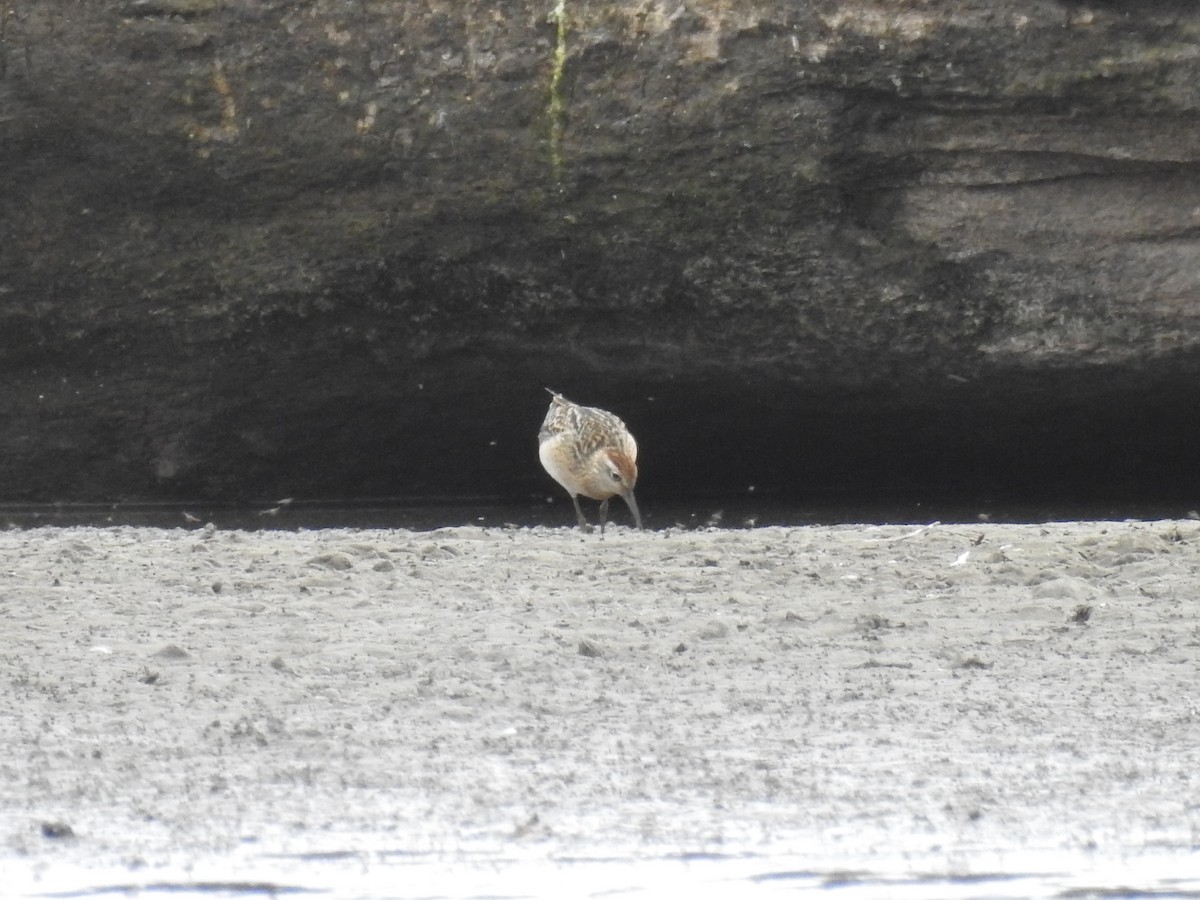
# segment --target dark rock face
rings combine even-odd
[[[823,492],[896,490],[1104,496],[1150,492],[1190,504],[1200,486],[1200,41],[1200,11],[1185,3],[972,2],[441,2],[202,0],[15,0],[0,17],[0,366],[7,387],[0,413],[3,500],[553,495],[533,451],[548,387],[622,414],[643,445],[641,498],[756,490],[802,498]]]

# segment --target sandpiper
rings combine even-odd
[[[614,496],[621,496],[629,507],[640,530],[643,526],[634,495],[634,488],[637,478],[637,444],[623,422],[616,416],[604,410],[576,404],[547,388],[553,398],[539,433],[539,456],[544,469],[571,495],[581,531],[591,531],[578,501],[578,494],[600,501],[599,516],[602,535],[606,524],[609,500]]]

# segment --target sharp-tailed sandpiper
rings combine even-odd
[[[544,468],[571,496],[581,530],[591,531],[579,504],[578,495],[600,501],[599,516],[602,535],[606,524],[609,500],[614,496],[620,496],[630,508],[638,529],[643,527],[633,490],[637,479],[637,443],[620,418],[605,410],[577,405],[551,390],[552,400],[539,434],[539,457]]]

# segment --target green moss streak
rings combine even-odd
[[[567,59],[567,48],[566,37],[567,27],[566,0],[558,0],[551,15],[557,26],[557,39],[549,90],[548,114],[550,121],[550,147],[551,165],[555,180],[561,182],[564,163],[562,148],[562,142],[565,125],[565,102],[561,92],[561,82]]]

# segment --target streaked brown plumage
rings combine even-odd
[[[600,501],[599,514],[602,534],[606,523],[609,499],[620,495],[630,508],[639,529],[643,527],[634,495],[634,488],[638,475],[636,462],[638,448],[635,440],[619,417],[604,410],[575,404],[554,391],[549,391],[553,398],[539,434],[539,457],[544,468],[572,497],[580,530],[590,530],[578,500],[579,494]]]

